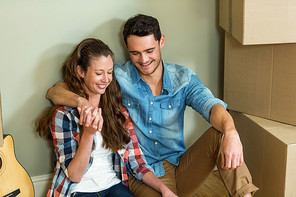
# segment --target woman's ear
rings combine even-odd
[[[85,74],[84,70],[82,69],[80,65],[77,65],[76,67],[76,71],[81,78],[84,78]]]

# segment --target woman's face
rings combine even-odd
[[[113,65],[113,61],[110,55],[107,57],[103,56],[96,58],[92,58],[90,62],[90,66],[88,68],[86,72],[78,68],[78,72],[80,75],[84,80],[84,84],[87,92],[90,97],[94,95],[100,94],[104,94],[105,91],[107,87],[111,82],[112,81]]]

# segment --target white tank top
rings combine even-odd
[[[97,132],[95,136],[96,138],[97,143],[96,147],[92,152],[91,154],[93,158],[93,163],[83,176],[81,181],[76,185],[73,191],[74,192],[98,192],[109,188],[121,182],[119,178],[116,175],[115,171],[113,170],[112,153],[109,149],[106,149],[102,147],[102,137],[100,132]]]

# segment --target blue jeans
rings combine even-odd
[[[105,190],[98,192],[88,193],[76,192],[71,195],[71,197],[120,197],[133,197],[131,193],[128,188],[121,183],[119,183]]]

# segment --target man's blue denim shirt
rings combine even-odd
[[[184,113],[186,106],[189,106],[198,112],[209,122],[210,111],[212,107],[217,104],[222,104],[226,109],[226,104],[222,101],[214,97],[209,89],[205,87],[194,72],[185,67],[173,64],[167,64],[163,62],[164,68],[162,92],[160,96],[153,96],[151,89],[141,77],[133,63],[129,60],[126,64],[115,64],[115,72],[117,80],[119,84],[123,99],[123,104],[128,110],[133,121],[135,132],[138,138],[140,146],[149,164],[154,170],[157,177],[165,175],[162,160],[166,160],[175,165],[179,165],[179,158],[186,150],[184,139],[183,127],[184,123]]]

